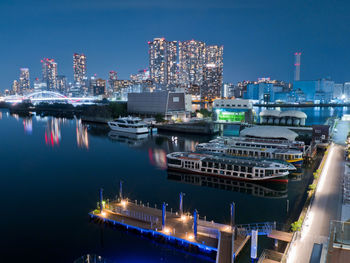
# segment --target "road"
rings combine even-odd
[[[305,221],[301,232],[297,240],[292,245],[288,260],[288,262],[299,262],[297,263],[309,262],[314,243],[325,243],[329,234],[329,226],[331,220],[339,220],[341,215],[341,205],[342,199],[341,182],[344,171],[344,147],[333,143],[329,149],[329,154],[323,169],[311,208]]]

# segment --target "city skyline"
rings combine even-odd
[[[127,3],[104,1],[99,5],[86,0],[83,5],[66,1],[59,5],[48,5],[41,1],[29,4],[22,1],[14,1],[10,2],[1,2],[1,23],[7,26],[1,28],[1,34],[5,36],[2,46],[2,57],[4,62],[0,69],[4,76],[0,81],[0,90],[8,89],[18,77],[18,68],[30,68],[31,80],[40,76],[40,66],[38,62],[43,57],[53,57],[59,65],[58,74],[66,75],[70,81],[73,77],[71,57],[74,52],[87,54],[88,60],[88,77],[96,73],[99,77],[107,78],[109,70],[117,70],[120,79],[127,79],[134,73],[148,65],[147,42],[157,37],[164,37],[170,40],[184,41],[188,39],[195,39],[211,45],[217,44],[225,46],[224,71],[224,82],[237,82],[243,80],[254,80],[260,77],[269,77],[288,81],[292,81],[294,72],[294,52],[302,52],[301,79],[316,79],[329,76],[338,83],[349,80],[349,68],[346,58],[350,55],[343,39],[348,32],[348,22],[345,18],[348,4],[338,7],[326,1],[319,1],[317,6],[310,6],[302,1],[280,4],[276,1],[268,1],[263,5],[255,1],[246,4],[242,1],[231,2],[227,1],[218,1],[215,5],[206,0],[199,6],[193,1],[180,1],[176,4],[153,1],[146,3],[135,1]],[[100,32],[102,33],[113,30],[113,35],[104,41],[93,40],[88,35]],[[24,43],[18,40],[22,35],[27,36],[25,50],[18,47]],[[8,19],[15,11],[19,20]],[[83,25],[74,23],[79,19],[87,20]],[[176,19],[180,10],[183,15],[183,20]],[[330,49],[331,43],[337,43],[337,49]],[[34,17],[39,13],[44,13],[40,20]],[[278,45],[273,41],[277,36],[280,41]],[[50,44],[49,39],[53,39],[55,43]],[[86,18],[96,18],[89,22]],[[74,15],[67,11],[74,10]],[[42,23],[43,18],[47,23]],[[116,29],[116,24],[121,25]],[[27,38],[32,35],[36,37]]]

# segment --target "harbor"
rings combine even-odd
[[[286,233],[303,206],[306,196],[306,191],[318,163],[318,159],[311,163],[305,163],[288,177],[288,183],[276,184],[271,182],[261,183],[218,178],[212,176],[174,171],[167,171],[167,154],[175,152],[194,152],[199,144],[215,140],[216,136],[203,136],[158,131],[152,134],[133,135],[110,130],[106,125],[86,124],[79,119],[69,119],[35,115],[28,117],[13,115],[3,110],[1,122],[15,132],[10,134],[6,129],[1,131],[14,148],[4,155],[4,170],[8,181],[3,194],[10,194],[10,190],[15,188],[18,181],[23,181],[33,192],[43,194],[50,190],[52,197],[45,201],[39,197],[33,199],[25,188],[13,200],[13,204],[18,207],[25,198],[30,202],[37,202],[37,198],[42,205],[31,209],[38,216],[26,218],[33,228],[22,227],[19,221],[14,220],[25,236],[16,236],[16,240],[8,240],[7,244],[27,244],[28,249],[39,245],[47,252],[40,255],[40,261],[47,261],[53,254],[61,262],[71,261],[87,254],[95,254],[114,262],[139,262],[146,258],[152,262],[156,262],[166,259],[170,262],[197,262],[206,263],[215,261],[219,244],[219,237],[216,233],[215,243],[207,241],[208,249],[202,249],[185,238],[194,235],[194,211],[198,210],[198,223],[206,222],[231,227],[230,218],[230,204],[236,203],[235,222],[240,233],[248,239],[244,246],[242,239],[235,245],[236,263],[251,261],[251,229],[260,228],[256,255],[261,256],[267,248],[277,257],[288,242],[280,240],[276,250],[273,234],[274,221],[277,225],[276,230]],[[88,217],[87,214],[95,208],[99,198],[97,192],[99,187],[103,188],[105,197],[110,198],[109,205],[119,203],[115,197],[116,187],[121,179],[125,182],[125,198],[134,211],[143,211],[158,218],[157,231],[148,225],[138,225],[133,221],[127,221],[126,217],[115,216],[111,211],[111,221],[99,216],[98,211]],[[186,193],[184,205],[189,224],[185,230],[177,230],[174,224],[175,234],[165,235],[162,231],[162,204],[166,201],[166,223],[179,218],[179,192]],[[30,166],[17,166],[11,162],[6,162],[6,156],[19,155],[15,148],[21,144],[25,144],[33,151],[21,153],[30,159]],[[39,229],[56,236],[56,241],[52,241],[44,236],[42,242],[27,243],[26,236],[35,235]],[[65,244],[65,256],[51,249],[56,243]],[[14,168],[29,176],[19,178],[11,173]],[[56,210],[65,208],[64,216],[53,217]],[[28,257],[29,253],[18,254],[17,258]],[[21,210],[28,214],[30,209],[23,206]],[[198,228],[197,237],[201,238],[201,229]],[[139,253],[135,254],[133,248],[137,246]],[[5,228],[6,235],[10,233],[10,228]],[[58,185],[63,191],[54,191]],[[133,228],[133,226],[142,227],[142,231]],[[43,182],[46,188],[38,187]],[[74,237],[67,240],[67,235]],[[5,205],[5,209],[13,210]],[[93,215],[92,221],[87,219]],[[128,224],[120,224],[121,220]],[[106,206],[106,213],[110,215]]]

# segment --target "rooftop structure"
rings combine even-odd
[[[294,141],[298,134],[285,127],[267,126],[254,126],[256,127],[247,128],[241,131],[240,135],[243,136],[255,138],[260,138],[279,139],[284,139],[292,141]]]
[[[300,126],[304,126],[307,116],[304,112],[300,111],[291,110],[287,111],[271,110],[264,110],[259,114],[260,118],[260,123],[263,124],[281,125]]]

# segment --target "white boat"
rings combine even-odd
[[[284,183],[288,182],[289,169],[295,169],[293,166],[287,163],[277,162],[272,160],[260,159],[255,159],[229,156],[220,156],[216,155],[187,152],[174,152],[167,155],[167,161],[168,169],[170,170],[189,173],[202,174],[210,176],[214,176],[247,181],[271,181]]]
[[[143,122],[140,118],[128,117],[122,117],[124,118],[119,118],[113,121],[109,122],[108,123],[109,126],[111,130],[116,131],[131,133],[138,134],[148,133],[149,132],[147,124]]]

